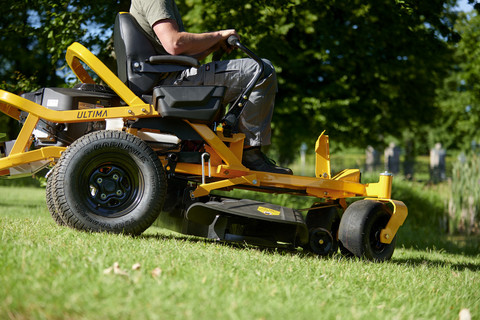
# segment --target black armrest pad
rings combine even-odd
[[[152,56],[147,59],[147,62],[151,64],[171,64],[185,66],[193,67],[197,68],[201,65],[200,64],[197,59],[187,56],[182,56],[162,55],[155,55],[157,56]]]

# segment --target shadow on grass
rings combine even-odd
[[[248,249],[252,249],[260,251],[274,254],[275,253],[307,256],[318,257],[318,256],[310,252],[304,252],[290,245],[268,246],[263,246],[242,242],[226,241],[222,241],[213,239],[177,234],[166,235],[162,234],[143,234],[137,237],[139,238],[161,240],[168,240],[183,241],[193,243],[204,243],[213,245],[218,244],[228,247],[241,250]]]
[[[396,258],[388,262],[405,266],[412,266],[417,267],[421,266],[434,267],[447,267],[455,271],[462,271],[469,270],[473,272],[477,272],[480,271],[480,264],[468,263],[454,263],[447,261],[443,260],[439,260],[428,258]]]
[[[451,254],[455,254],[467,256],[476,256],[480,254],[480,236],[461,236],[453,237],[449,236],[442,231],[435,231],[431,228],[423,227],[419,227],[413,228],[409,226],[405,226],[400,228],[397,238],[397,248],[402,246],[406,249],[410,249],[422,251],[432,251],[430,250],[445,252]]]
[[[148,234],[140,235],[139,238],[161,240],[166,240],[183,241],[193,243],[219,244],[231,248],[239,250],[257,250],[269,254],[277,254],[295,256],[308,258],[329,259],[334,259],[339,261],[343,259],[361,261],[361,259],[354,257],[350,257],[344,256],[339,253],[326,257],[321,257],[311,252],[291,247],[266,247],[237,242],[219,241],[205,238],[176,234],[166,235],[158,233],[156,234]],[[448,267],[455,271],[460,271],[469,270],[475,272],[480,271],[480,264],[470,263],[453,263],[446,260],[435,259],[431,257],[415,258],[398,258],[394,256],[392,260],[385,262],[400,265],[418,267],[422,266],[433,267]],[[469,254],[465,254],[462,249],[451,245],[447,246],[450,250],[446,250],[437,246],[430,246],[424,242],[424,246],[419,247],[418,245],[408,247],[402,244],[403,247],[408,250],[414,250],[428,254],[434,252],[455,254],[459,255],[478,255],[478,250],[475,254],[473,250]],[[397,248],[399,247],[397,242]]]
[[[480,245],[480,241],[475,239],[473,243],[468,243],[468,244],[449,241],[447,239],[440,241],[427,243],[429,242],[415,243],[416,244],[397,242],[397,247],[403,246],[406,250],[407,249],[429,252],[433,251],[444,252],[450,254],[468,256],[474,257],[480,255],[479,247]]]
[[[480,271],[480,263],[457,263],[446,260],[432,258],[431,254],[437,252],[441,254],[443,253],[467,256],[477,256],[479,253],[477,248],[473,245],[461,244],[449,241],[445,238],[442,242],[436,241],[431,242],[427,241],[421,241],[421,243],[409,243],[409,241],[404,242],[398,241],[397,248],[403,247],[408,250],[414,250],[420,252],[420,254],[425,253],[425,257],[415,258],[403,258],[394,255],[393,259],[386,262],[398,265],[407,266],[420,267],[424,266],[436,268],[437,267],[446,267],[452,269],[452,271],[460,271],[469,270],[475,272]],[[185,235],[175,233],[167,235],[159,233],[153,234],[144,234],[137,237],[146,239],[183,241],[191,243],[202,243],[214,245],[220,245],[239,250],[257,250],[269,254],[277,254],[310,258],[344,260],[352,260],[361,261],[361,258],[344,256],[339,253],[326,257],[321,257],[309,251],[295,248],[291,246],[267,247],[238,242],[219,241],[211,239]]]

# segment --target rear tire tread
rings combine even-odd
[[[45,189],[46,203],[48,210],[56,224],[60,226],[66,226],[66,224],[56,208],[54,196],[55,196],[54,187],[54,178],[53,176],[55,171],[53,171],[51,175],[47,178],[46,188]],[[51,169],[54,170],[56,169]]]

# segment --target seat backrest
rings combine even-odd
[[[134,17],[128,13],[119,13],[116,18],[114,29],[114,45],[117,62],[117,73],[119,78],[136,94],[140,96],[143,94],[151,92],[154,86],[158,84],[159,80],[163,78],[168,69],[162,70],[162,66],[155,66],[155,70],[145,70],[145,62],[149,57],[157,55],[168,55],[160,44],[143,30]]]

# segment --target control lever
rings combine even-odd
[[[225,125],[231,129],[235,127],[238,121],[238,119],[243,109],[243,108],[255,86],[263,73],[265,68],[263,60],[242,44],[241,43],[238,37],[232,35],[227,39],[227,43],[231,46],[239,49],[242,51],[255,61],[259,66],[257,71],[252,78],[244,90],[237,99],[231,106],[228,112],[224,117],[222,121]]]

